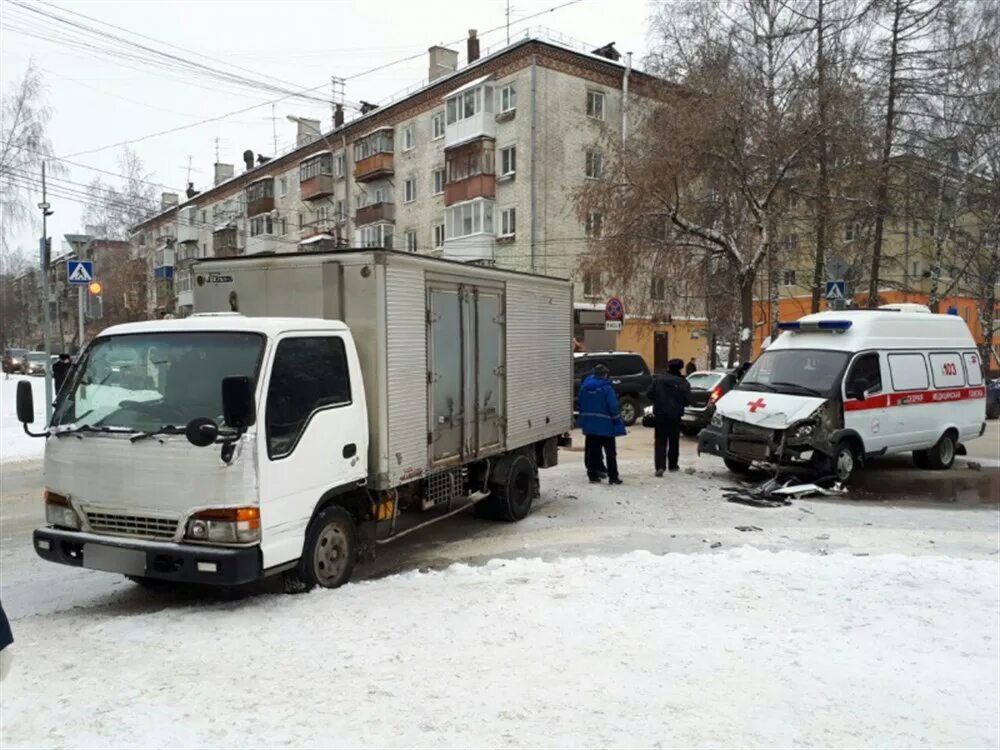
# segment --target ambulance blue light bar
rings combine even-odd
[[[779,322],[777,326],[780,331],[816,332],[817,331],[830,331],[842,333],[848,330],[852,325],[852,321],[846,320],[821,320],[819,321],[785,321]]]

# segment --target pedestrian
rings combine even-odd
[[[611,485],[622,485],[617,462],[616,437],[625,435],[627,431],[620,414],[618,401],[613,387],[609,380],[609,370],[604,364],[597,364],[593,373],[582,381],[579,396],[579,425],[585,436],[585,463],[589,480],[593,483],[601,482],[604,467]]]
[[[697,371],[697,366],[694,356],[688,362],[685,369],[685,376],[689,376]]]
[[[1,683],[9,671],[12,660],[12,650],[13,638],[10,626],[1,603],[0,606],[0,681]]]
[[[58,357],[57,361],[52,365],[52,374],[56,393],[59,392],[67,376],[72,365],[72,361],[70,355],[66,353],[61,353]]]
[[[679,359],[673,359],[668,362],[668,373],[656,377],[647,395],[653,406],[655,434],[654,463],[656,477],[662,477],[666,468],[673,472],[678,470],[680,429],[684,408],[689,404],[690,384],[682,375],[683,361]]]

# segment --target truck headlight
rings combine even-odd
[[[187,523],[185,539],[193,541],[235,544],[259,541],[261,537],[260,530],[260,513],[258,507],[244,507],[242,508],[228,508],[205,510],[194,514]]]
[[[67,497],[47,490],[44,492],[46,521],[49,525],[76,530],[81,528],[80,518],[71,505]]]
[[[815,423],[805,423],[799,425],[792,430],[791,439],[796,440],[804,439],[810,437],[815,431],[816,427]]]
[[[710,425],[714,427],[722,428],[724,425],[724,420],[722,415],[717,411],[711,416]]]

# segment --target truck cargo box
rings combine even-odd
[[[193,266],[195,312],[237,312],[249,316],[317,317],[343,321],[352,330],[359,353],[368,401],[370,437],[370,483],[374,489],[389,489],[444,469],[453,468],[566,433],[572,428],[572,286],[568,281],[384,250],[349,250],[340,252],[210,259]]]

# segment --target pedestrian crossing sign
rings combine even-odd
[[[90,284],[94,279],[93,261],[71,260],[67,260],[67,279],[69,284],[84,286]]]
[[[836,280],[826,282],[826,300],[843,300],[846,296],[846,282],[843,280]]]

